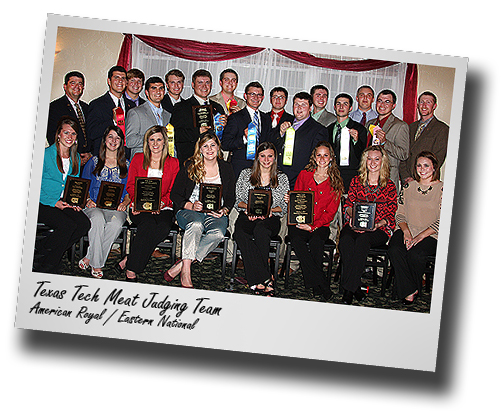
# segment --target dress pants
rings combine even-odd
[[[72,208],[61,209],[47,205],[39,204],[39,208],[38,221],[53,229],[52,233],[41,241],[38,249],[40,257],[39,261],[34,268],[36,271],[54,273],[58,271],[63,254],[68,249],[83,236],[87,233],[91,226],[89,219],[82,211],[77,211]]]
[[[186,209],[182,209],[177,212],[176,217],[179,227],[185,231],[183,236],[182,245],[182,259],[196,260],[200,262],[211,252],[215,249],[222,240],[224,238],[228,223],[228,217],[224,216],[217,218],[205,213]]]
[[[322,288],[326,289],[328,285],[328,281],[323,270],[323,263],[324,245],[329,236],[330,232],[329,227],[321,227],[311,232],[299,229],[295,226],[289,225],[289,235],[294,251],[300,262],[305,287],[317,289]]]
[[[241,252],[241,256],[243,261],[247,283],[251,286],[262,283],[271,278],[271,274],[268,261],[270,244],[271,237],[276,236],[280,229],[281,222],[279,216],[272,216],[268,218],[250,221],[244,212],[241,211],[235,225],[234,238]]]
[[[355,232],[347,223],[341,231],[339,242],[339,247],[340,257],[342,264],[341,285],[344,289],[354,293],[361,287],[361,276],[364,270],[369,250],[373,247],[386,244],[389,238],[383,230],[379,229],[362,233]]]
[[[135,215],[130,212],[131,221],[137,226],[137,232],[131,245],[130,253],[127,258],[126,269],[138,274],[144,271],[147,264],[152,253],[155,249],[157,245],[167,237],[173,224],[173,210],[161,210],[158,214],[143,212]]]
[[[88,233],[89,241],[89,245],[86,256],[90,261],[90,266],[94,268],[100,268],[104,267],[106,261],[113,243],[120,233],[126,218],[126,212],[124,211],[101,209],[102,208],[87,208],[83,210],[91,222],[91,228]]]
[[[408,250],[405,248],[403,231],[400,229],[393,234],[389,244],[388,254],[395,273],[395,283],[399,299],[403,299],[421,288],[423,274],[426,267],[426,257],[431,256],[436,254],[437,240],[430,236],[426,238]]]

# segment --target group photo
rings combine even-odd
[[[58,27],[48,115],[39,115],[38,125],[47,122],[32,272],[114,281],[333,304],[430,313],[441,212],[455,74],[454,68],[352,57],[246,46],[182,39]]]

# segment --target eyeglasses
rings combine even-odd
[[[251,93],[247,93],[246,95],[252,98],[257,98],[259,99],[263,97],[265,95],[261,94],[258,94],[253,92]]]
[[[276,100],[280,99],[278,100],[284,100],[285,98],[285,96],[283,95],[275,95],[271,97],[272,99]]]

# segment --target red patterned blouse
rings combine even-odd
[[[384,188],[380,187],[371,187],[362,185],[359,181],[359,177],[355,176],[351,181],[346,201],[344,207],[344,214],[347,215],[345,209],[352,207],[354,202],[376,202],[376,211],[375,222],[385,219],[387,224],[378,228],[382,230],[390,237],[394,231],[396,226],[395,217],[397,209],[397,193],[396,188],[393,182],[389,180]],[[346,222],[349,223],[349,219],[346,215]]]

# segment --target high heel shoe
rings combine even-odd
[[[367,294],[362,291],[361,289],[357,289],[354,293],[354,297],[360,302],[366,299],[367,295]]]
[[[402,299],[402,303],[405,305],[410,305],[414,304],[416,296],[418,293],[418,291],[417,291],[411,295],[408,296],[405,298]],[[411,297],[409,296],[412,296],[412,300],[407,299],[407,297]]]
[[[82,258],[78,263],[79,268],[83,270],[87,270],[85,269],[89,268],[89,263],[84,263],[84,258]]]
[[[342,302],[345,304],[350,305],[352,304],[353,296],[354,296],[353,292],[346,290],[344,290],[342,298]]]
[[[163,276],[165,281],[169,283],[170,282],[174,280],[174,277],[170,276],[168,272],[170,270],[167,270],[164,274]]]
[[[263,292],[265,296],[273,297],[275,291],[273,287],[274,281],[272,278],[268,280],[267,280],[264,282],[263,283],[264,287]]]
[[[169,282],[173,281],[176,276],[171,276],[169,273],[169,268],[164,274],[163,276],[165,281],[169,283]],[[182,261],[182,259],[178,259],[180,260],[176,261],[170,269],[174,267]]]
[[[102,279],[103,277],[103,271],[97,271],[93,268],[91,266],[91,273],[92,277],[99,279]]]
[[[115,271],[120,275],[124,273],[125,269],[125,265],[123,269],[120,265],[120,261],[116,263],[115,262],[114,267]]]

